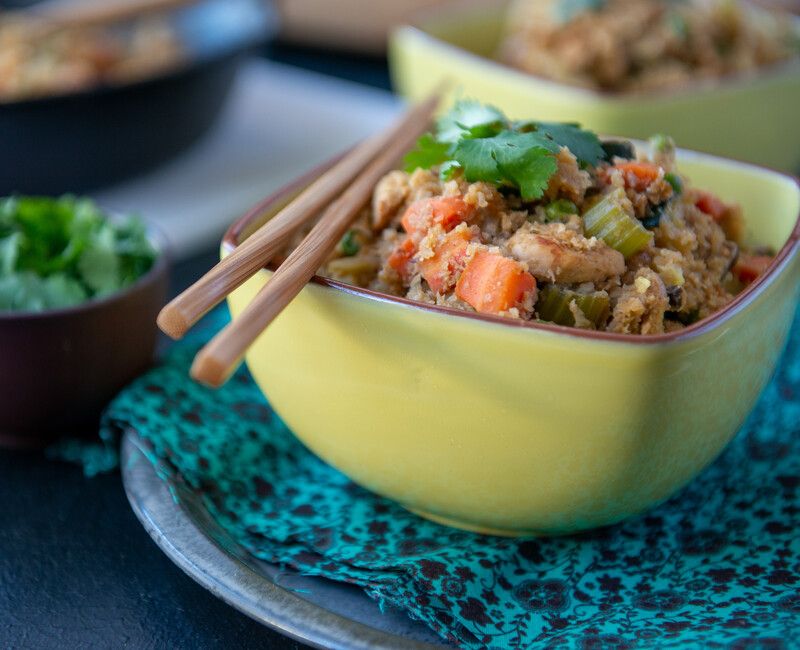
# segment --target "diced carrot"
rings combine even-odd
[[[728,211],[727,206],[722,201],[712,194],[707,192],[701,192],[695,203],[696,207],[703,212],[711,216],[715,221],[720,222],[724,219]]]
[[[734,267],[733,272],[736,278],[741,282],[745,284],[750,284],[761,275],[764,273],[767,267],[773,260],[772,256],[762,255],[741,255]]]
[[[460,223],[469,219],[474,209],[460,197],[434,197],[417,201],[409,206],[401,220],[401,224],[407,233],[417,241],[422,238],[429,228],[438,224],[447,232],[451,230]]]
[[[416,245],[410,237],[406,237],[401,243],[397,245],[387,259],[387,264],[397,272],[401,279],[405,282],[409,282],[411,273],[410,262],[416,252]]]
[[[473,256],[467,264],[456,285],[456,295],[481,313],[498,314],[520,305],[527,294],[536,291],[536,282],[533,276],[517,261],[495,253],[479,250]]]
[[[434,293],[442,293],[454,285],[457,272],[463,269],[468,247],[471,242],[476,239],[476,235],[469,229],[465,228],[449,232],[434,249],[434,255],[419,262],[420,273]]]
[[[652,183],[657,179],[661,171],[660,167],[652,163],[644,162],[632,161],[615,165],[616,168],[622,171],[626,186],[639,191],[644,191]]]

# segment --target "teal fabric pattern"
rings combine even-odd
[[[613,527],[565,538],[516,540],[462,532],[423,520],[389,501],[363,490],[309,452],[275,415],[244,368],[222,389],[214,393],[188,380],[187,371],[197,347],[228,318],[217,309],[198,334],[175,346],[163,364],[130,386],[110,405],[103,422],[107,435],[133,427],[176,478],[198,493],[219,523],[254,556],[308,574],[356,584],[381,603],[397,607],[430,626],[448,642],[462,648],[800,648],[800,317],[796,321],[789,345],[778,370],[742,431],[717,461],[677,495],[651,512]]]

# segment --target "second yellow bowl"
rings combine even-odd
[[[501,38],[506,2],[457,2],[421,16],[414,26],[402,26],[392,35],[389,58],[395,89],[408,98],[421,99],[445,78],[453,82],[453,92],[496,105],[512,118],[536,115],[538,119],[550,121],[573,121],[600,133],[646,138],[655,133],[669,133],[680,146],[768,166],[794,173],[800,172],[800,60],[746,78],[734,79],[672,91],[632,96],[604,94],[536,77],[511,68],[492,60]]]

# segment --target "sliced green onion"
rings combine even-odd
[[[563,221],[564,217],[571,215],[578,214],[576,205],[571,201],[564,199],[559,199],[552,202],[545,207],[545,222],[552,222]]]
[[[673,189],[674,194],[677,195],[681,194],[683,190],[683,185],[680,177],[670,171],[664,175],[664,180],[670,184]]]
[[[575,319],[570,307],[573,299],[586,318],[597,327],[603,325],[608,318],[610,307],[610,302],[608,294],[602,291],[598,291],[586,294],[554,285],[547,285],[541,289],[535,308],[540,319],[562,325],[575,326]]]
[[[652,233],[645,229],[639,220],[631,217],[626,213],[622,205],[625,195],[623,190],[617,189],[599,202],[583,215],[585,234],[590,237],[594,236],[621,253],[626,259],[648,246],[653,237]]]
[[[354,230],[349,230],[344,236],[341,241],[340,246],[343,255],[348,257],[356,255],[360,250],[361,246],[357,238],[357,232]]]

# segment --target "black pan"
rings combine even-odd
[[[245,54],[264,43],[276,25],[267,0],[207,0],[175,15],[174,25],[189,54],[189,62],[170,72],[125,85],[96,87],[72,94],[0,104],[0,195],[13,193],[44,194],[78,193],[104,186],[148,170],[170,159],[196,141],[215,121],[231,88],[238,65]]]

